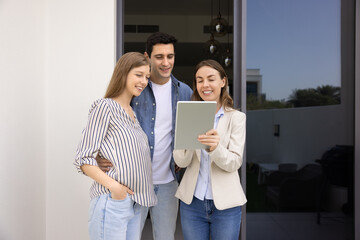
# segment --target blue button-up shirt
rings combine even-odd
[[[156,103],[154,95],[152,89],[152,85],[150,79],[148,85],[138,97],[133,98],[131,105],[142,128],[147,135],[150,148],[151,158],[152,160],[154,155],[155,133]],[[171,74],[172,87],[171,91],[172,105],[172,142],[171,147],[173,152],[174,146],[174,142],[175,124],[177,104],[178,101],[189,101],[192,95],[192,91],[190,87],[186,84],[178,80]],[[173,158],[172,158],[169,164],[169,166],[175,178],[179,178],[175,174],[175,164]]]
[[[207,152],[203,149],[201,151],[200,169],[199,173],[194,194],[195,197],[201,200],[208,199],[213,199],[211,185],[211,177],[210,173],[211,163],[210,158]],[[222,106],[217,113],[216,113],[214,121],[214,129],[216,129],[220,118],[224,115],[224,111]]]

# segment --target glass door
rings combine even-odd
[[[348,95],[353,96],[353,79],[345,74],[349,71],[346,59],[351,59],[351,51],[343,43],[349,41],[352,33],[347,31],[346,18],[351,10],[351,6],[339,0],[272,1],[260,0],[247,1],[247,73],[246,89],[247,111],[247,159],[246,170],[248,204],[247,205],[247,239],[352,239],[353,229],[354,194],[353,189],[354,178],[353,169],[354,164],[353,119],[353,100],[349,100]]]

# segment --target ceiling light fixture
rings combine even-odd
[[[222,36],[226,35],[228,28],[228,23],[225,19],[221,17],[220,8],[220,0],[219,1],[219,10],[217,18],[213,19],[212,20],[210,24],[210,28],[212,33],[215,37],[222,37]],[[211,3],[213,5],[212,0]],[[211,10],[212,8],[213,6],[211,6]]]
[[[225,67],[230,67],[232,64],[232,59],[233,59],[230,49],[230,36],[229,31],[226,32],[228,33],[227,40],[227,48],[226,52],[223,57],[223,63]],[[228,23],[230,23],[229,19],[230,9],[229,11],[230,7],[230,1],[228,0]],[[229,24],[228,27],[229,29]]]

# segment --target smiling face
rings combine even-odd
[[[171,73],[174,65],[175,60],[174,45],[170,43],[171,44],[163,44],[159,43],[161,44],[155,44],[153,47],[150,58],[151,68],[151,81],[152,81],[158,84],[162,84],[167,83],[170,78]]]
[[[150,76],[150,69],[149,65],[145,65],[131,69],[127,76],[126,82],[126,86],[124,90],[128,95],[135,96],[139,96],[144,89],[147,85],[148,83],[148,79]]]
[[[196,81],[196,88],[199,95],[202,100],[207,101],[216,101],[218,105],[221,105],[220,97],[221,95],[221,90],[225,85],[225,78],[221,79],[219,72],[213,68],[212,68],[208,66],[204,66],[200,68],[199,68],[195,75]]]

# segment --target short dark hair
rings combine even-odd
[[[146,48],[145,50],[149,56],[150,58],[153,48],[153,46],[157,44],[173,44],[175,49],[175,44],[177,41],[177,40],[174,36],[164,33],[160,32],[156,32],[154,33],[148,37],[146,44]]]

